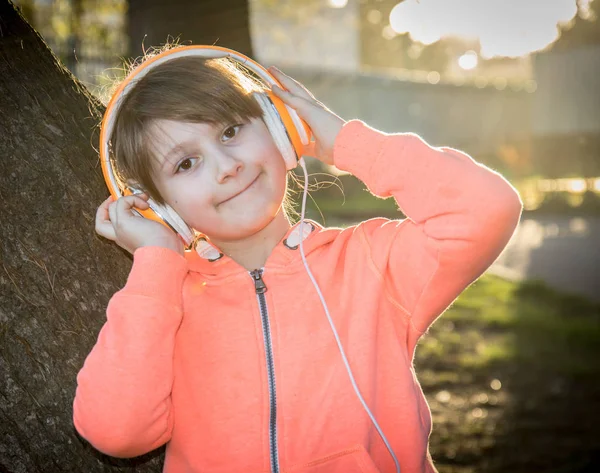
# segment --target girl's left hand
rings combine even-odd
[[[335,141],[345,121],[328,109],[320,102],[301,84],[271,65],[268,70],[288,91],[284,90],[276,86],[272,86],[273,93],[289,106],[296,110],[299,116],[306,122],[313,132],[315,141],[308,144],[304,149],[304,155],[312,156],[329,165],[333,165],[333,150]]]

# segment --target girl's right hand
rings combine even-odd
[[[183,243],[175,233],[163,225],[134,213],[133,207],[143,210],[150,208],[147,202],[148,197],[145,193],[121,197],[115,201],[111,195],[97,209],[95,229],[98,234],[116,243],[132,254],[138,248],[146,246],[160,246],[172,249],[182,255],[185,253]]]

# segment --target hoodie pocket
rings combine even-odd
[[[286,473],[380,473],[366,449],[361,445],[356,445],[346,449],[326,456],[301,465],[296,465],[282,471]]]

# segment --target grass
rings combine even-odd
[[[600,372],[600,306],[579,297],[554,291],[538,281],[519,283],[507,281],[493,275],[484,275],[466,290],[430,329],[417,348],[415,367],[432,411],[434,425],[431,440],[431,452],[440,473],[465,473],[470,471],[519,472],[587,471],[587,459],[600,452],[600,442],[595,434],[595,425],[584,420],[600,416],[600,389],[597,382]]]
[[[536,281],[519,284],[507,281],[495,276],[486,275],[469,287],[443,316],[445,320],[465,329],[461,332],[460,343],[465,347],[456,361],[461,367],[476,366],[482,368],[493,362],[507,362],[530,363],[550,365],[564,374],[600,372],[596,365],[589,361],[600,354],[600,306],[579,297],[559,293]],[[453,344],[454,340],[448,340],[447,332],[433,327],[431,332],[437,335],[424,341],[423,346],[426,355],[433,338],[439,338],[441,344]],[[437,348],[437,352],[441,357],[447,354]]]

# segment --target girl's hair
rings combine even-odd
[[[247,71],[227,58],[211,59],[196,57],[183,57],[168,61],[154,68],[135,84],[122,103],[111,138],[112,157],[117,174],[122,182],[134,181],[157,203],[166,204],[154,183],[153,176],[158,157],[154,151],[153,142],[154,137],[150,136],[150,126],[158,119],[211,124],[231,124],[255,118],[262,118],[262,108],[252,96],[253,92],[264,92],[264,86]],[[144,60],[177,45],[168,44],[145,55]],[[287,216],[291,206],[286,193],[284,208]],[[129,71],[133,69],[138,64],[131,64]],[[119,84],[113,84],[113,90]]]

